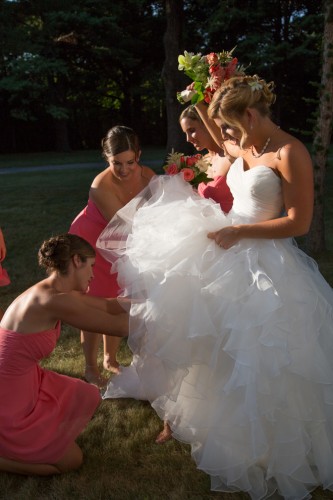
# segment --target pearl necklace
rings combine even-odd
[[[271,140],[271,137],[268,137],[265,144],[262,149],[259,153],[255,153],[253,148],[253,144],[251,147],[251,152],[253,157],[258,158],[262,156],[265,152]],[[277,126],[276,130],[280,129],[280,126]]]
[[[258,158],[262,156],[265,152],[271,140],[271,136],[270,138],[269,136],[265,144],[262,149],[259,153],[255,153],[253,148],[253,144],[251,147],[251,152],[253,157]]]

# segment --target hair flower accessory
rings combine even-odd
[[[245,75],[245,69],[238,64],[238,59],[232,55],[235,47],[230,51],[212,52],[206,55],[201,55],[201,53],[195,54],[185,51],[183,55],[178,55],[178,69],[185,72],[186,75],[194,81],[186,90],[177,93],[177,99],[183,104],[191,100],[192,105],[202,100],[210,104],[214,92],[221,86],[224,81],[234,76]]]
[[[167,158],[167,164],[163,168],[167,175],[174,175],[181,174],[185,180],[195,187],[202,182],[206,183],[213,179],[208,177],[207,172],[210,165],[203,157],[201,154],[198,154],[190,156],[185,155],[181,153],[171,151]]]
[[[251,89],[253,92],[257,90],[261,90],[263,89],[263,85],[257,81],[251,81],[253,82],[248,82],[248,84],[251,88]]]

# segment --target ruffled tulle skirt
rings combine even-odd
[[[333,292],[318,270],[317,265],[290,240],[245,240],[228,250],[223,250],[207,237],[208,232],[245,219],[232,212],[226,217],[218,205],[209,200],[202,199],[181,179],[161,177],[154,182],[112,221],[101,236],[98,245],[104,256],[115,262],[113,267],[124,295],[131,298],[131,311],[129,345],[134,354],[133,363],[111,382],[104,397],[132,397],[149,400],[161,419],[168,421],[176,439],[190,444],[197,467],[210,475],[212,489],[219,491],[247,491],[253,499],[267,498],[276,488],[286,500],[311,498],[309,492],[319,485],[333,490]]]

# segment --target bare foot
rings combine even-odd
[[[105,387],[108,381],[108,380],[101,375],[98,370],[92,367],[86,367],[85,371],[84,376],[85,381],[98,387],[101,388]]]
[[[119,374],[121,370],[121,368],[119,364],[116,360],[111,360],[109,356],[105,355],[104,357],[103,366],[104,369],[114,374]]]
[[[155,441],[158,444],[163,444],[169,440],[172,439],[172,432],[170,427],[168,423],[167,424],[165,421],[163,430],[159,433]]]

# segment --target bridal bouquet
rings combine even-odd
[[[167,160],[167,164],[163,168],[167,175],[174,175],[181,173],[185,181],[196,187],[202,182],[206,183],[212,179],[208,177],[207,172],[210,165],[203,157],[200,153],[192,156],[187,156],[182,153],[173,152],[168,155]]]
[[[193,104],[203,100],[209,104],[214,93],[221,85],[224,81],[232,77],[245,74],[244,68],[238,64],[238,59],[232,55],[235,47],[231,51],[213,52],[207,55],[195,54],[185,51],[183,55],[178,55],[178,69],[185,72],[186,75],[194,81],[186,90],[177,93],[177,98],[179,102],[183,104],[189,101]]]

